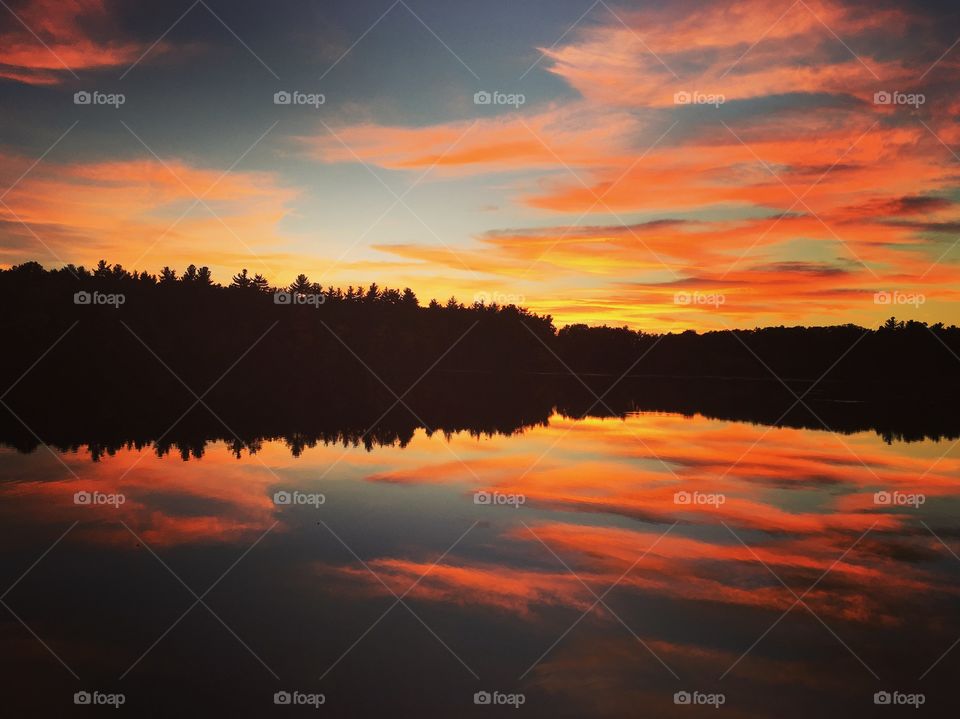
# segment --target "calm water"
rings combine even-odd
[[[513,436],[415,435],[409,445],[366,449],[320,444],[295,457],[283,442],[264,442],[259,452],[235,457],[225,443],[210,444],[201,459],[129,449],[92,463],[89,453],[2,452],[2,649],[9,716],[112,713],[110,706],[76,707],[73,693],[123,694],[122,712],[149,715],[476,716],[714,716],[714,707],[676,704],[675,693],[689,692],[693,702],[724,702],[717,716],[884,716],[916,710],[874,705],[876,691],[889,691],[893,702],[924,701],[918,715],[953,716],[960,704],[954,680],[960,667],[960,587],[960,452],[948,441],[885,444],[873,431],[848,435],[648,413],[618,419],[552,419]],[[324,699],[321,707],[274,705],[276,691],[301,692],[293,701]],[[476,692],[485,692],[522,707],[475,705]],[[75,504],[76,492],[101,492],[88,504]],[[291,504],[275,504],[276,492],[290,492]]]

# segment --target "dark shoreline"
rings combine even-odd
[[[214,283],[205,268],[156,276],[102,263],[93,271],[72,267],[50,271],[33,262],[0,272],[0,333],[7,341],[0,356],[1,442],[28,452],[44,443],[64,448],[89,446],[93,455],[130,443],[172,445],[188,456],[212,439],[227,439],[242,449],[270,437],[286,437],[292,448],[318,441],[374,445],[406,444],[419,426],[431,431],[510,435],[547,421],[555,410],[566,416],[622,416],[640,410],[700,414],[716,419],[841,432],[875,431],[888,442],[960,437],[960,328],[890,318],[876,331],[850,324],[825,327],[781,327],[659,334],[614,327],[554,326],[553,319],[515,306],[431,302],[423,307],[412,290],[323,288],[301,276],[290,288],[275,288],[240,274],[228,288]]]
[[[71,404],[63,398],[51,404],[23,395],[7,400],[11,410],[0,421],[0,443],[28,453],[46,444],[60,450],[86,450],[95,458],[127,446],[156,446],[160,452],[174,451],[185,457],[201,456],[206,443],[223,440],[242,453],[267,440],[284,439],[294,454],[315,443],[375,446],[406,445],[418,429],[444,433],[469,432],[475,435],[513,435],[546,423],[555,411],[566,417],[623,417],[636,412],[666,412],[725,421],[843,433],[874,431],[886,441],[952,440],[960,437],[960,416],[955,410],[960,387],[944,388],[901,383],[879,394],[874,383],[819,382],[791,380],[791,392],[776,379],[717,380],[702,378],[652,379],[633,377],[586,377],[513,375],[455,372],[439,372],[421,381],[401,402],[383,387],[344,387],[334,393],[265,396],[256,399],[215,391],[207,396],[189,412],[196,399],[184,390],[177,394],[171,386],[167,401],[133,405],[122,397],[113,402]]]

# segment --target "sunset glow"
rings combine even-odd
[[[873,327],[895,311],[899,317],[955,323],[958,314],[957,195],[960,102],[955,95],[960,55],[936,12],[912,3],[876,7],[828,0],[783,6],[758,1],[595,6],[580,19],[564,4],[527,30],[512,29],[497,57],[438,6],[413,11],[397,3],[368,31],[385,7],[337,13],[317,24],[309,43],[284,22],[296,13],[288,6],[256,34],[252,17],[221,16],[199,4],[159,42],[111,2],[75,3],[28,3],[0,23],[0,86],[12,103],[0,152],[2,263],[8,267],[26,260],[91,266],[102,257],[135,270],[208,264],[222,283],[243,266],[282,285],[301,272],[325,284],[410,286],[423,298],[504,298],[553,315],[558,323],[606,323],[650,330],[854,322]],[[120,107],[73,104],[75,91],[124,94]],[[274,105],[273,94],[282,91],[323,94],[322,105]],[[523,97],[523,104],[474,104],[478,91]],[[248,42],[240,44],[222,25],[233,20]],[[167,24],[177,18],[173,8],[157,12]]]

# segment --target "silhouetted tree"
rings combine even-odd
[[[266,278],[262,275],[258,273],[254,276],[253,281],[253,287],[259,291],[266,292],[269,288],[269,284]]]
[[[241,272],[233,276],[232,279],[231,286],[243,289],[247,289],[253,287],[253,279],[248,276],[248,270],[244,267]]]
[[[312,290],[312,285],[308,278],[305,274],[299,274],[294,281],[289,287],[290,292],[297,294],[309,294]]]

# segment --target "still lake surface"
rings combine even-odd
[[[664,413],[632,413],[623,418],[572,418],[559,415],[510,436],[416,432],[408,444],[372,448],[319,444],[294,451],[283,440],[266,440],[254,455],[214,441],[197,458],[130,447],[92,461],[85,446],[74,452],[0,450],[3,677],[9,716],[113,715],[110,706],[75,706],[74,693],[123,694],[121,711],[139,716],[477,716],[598,717],[715,715],[750,717],[955,715],[960,703],[955,681],[960,663],[960,452],[951,440],[886,443],[874,430],[844,434]],[[275,705],[278,690],[301,702],[323,694],[322,707]],[[875,705],[875,693],[885,691],[901,707]],[[491,705],[474,703],[477,692],[490,692]]]

